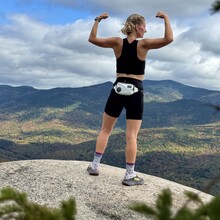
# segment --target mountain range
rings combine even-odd
[[[219,174],[220,147],[220,91],[215,91],[187,86],[170,80],[158,81],[143,80],[144,90],[144,117],[138,140],[137,171],[157,176],[199,189],[203,191],[206,185]],[[112,81],[101,84],[78,88],[56,88],[44,90],[26,86],[14,87],[0,84],[0,161],[43,159],[53,159],[90,161],[93,157],[95,142],[100,128],[103,111],[106,100],[112,87]],[[102,163],[124,168],[125,160],[124,152],[125,142],[125,113],[123,112],[118,121],[109,142],[106,154],[102,159]],[[220,194],[220,186],[216,186],[210,193],[215,194]]]
[[[42,117],[46,120],[43,109],[48,108],[58,109],[67,108],[66,113],[58,116],[63,120],[75,126],[83,126],[92,128],[96,128],[100,127],[101,115],[102,115],[105,103],[112,86],[112,82],[107,82],[105,83],[86,87],[76,88],[56,88],[45,90],[41,90],[26,86],[14,87],[3,85],[0,86],[0,117],[3,119],[11,114],[17,113],[25,110],[26,112],[21,116],[20,120],[25,120],[33,118]],[[187,86],[170,80],[159,81],[143,80],[145,107],[143,122],[143,127],[155,127],[183,125],[194,125],[212,123],[220,119],[220,115],[215,113],[215,106],[220,105],[220,91],[215,91]],[[118,125],[120,127],[124,127],[125,123],[124,117],[123,116],[119,118]]]

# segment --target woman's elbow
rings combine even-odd
[[[92,38],[90,37],[89,36],[88,40],[91,44],[92,42]]]
[[[174,40],[172,36],[168,37],[166,40],[168,45],[169,44],[173,42],[173,40]]]
[[[94,44],[95,43],[97,38],[95,37],[90,36],[88,40],[89,42]]]

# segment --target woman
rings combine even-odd
[[[97,37],[98,25],[101,20],[108,18],[108,14],[104,13],[97,17],[96,18],[89,37],[89,42],[101,47],[112,48],[116,58],[116,80],[113,88],[107,101],[104,112],[101,130],[96,143],[96,149],[93,161],[92,162],[87,169],[90,175],[99,175],[99,171],[100,161],[107,146],[108,140],[112,130],[123,108],[126,108],[126,172],[122,184],[127,186],[140,185],[144,184],[144,180],[136,175],[134,170],[137,150],[137,137],[142,123],[143,107],[143,89],[142,82],[144,78],[145,61],[147,53],[150,49],[155,49],[163,47],[169,44],[173,41],[173,35],[168,16],[163,12],[158,12],[156,16],[158,18],[164,19],[164,27],[165,25],[164,37],[153,39],[143,38],[143,37],[146,32],[146,23],[144,17],[137,14],[133,14],[128,17],[121,31],[127,36],[123,40],[119,37],[103,38]],[[136,38],[141,38],[140,41]]]

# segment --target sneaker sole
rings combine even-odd
[[[144,184],[144,180],[142,179],[138,180],[140,181],[130,180],[123,180],[122,183],[123,185],[128,186],[143,185]]]

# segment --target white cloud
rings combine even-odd
[[[206,14],[214,1],[202,0],[178,2],[171,0],[164,2],[149,1],[139,0],[138,3],[133,1],[115,1],[85,0],[81,1],[57,0],[41,0],[42,3],[49,4],[54,6],[58,4],[75,9],[80,8],[94,13],[94,16],[89,15],[86,17],[64,25],[54,25],[43,23],[24,14],[13,14],[9,16],[7,24],[0,24],[0,42],[1,46],[0,55],[1,64],[0,69],[0,84],[23,85],[30,85],[39,88],[64,87],[74,87],[90,85],[107,81],[113,81],[115,77],[115,60],[113,52],[111,49],[100,48],[93,45],[88,42],[88,38],[93,22],[93,18],[104,9],[110,13],[110,18],[100,23],[99,28],[98,35],[103,37],[114,36],[119,36],[123,37],[120,32],[121,26],[124,21],[131,11],[139,12],[146,15],[148,32],[146,37],[154,38],[163,36],[164,27],[163,20],[153,17],[159,8],[169,13],[174,32],[174,42],[168,46],[157,50],[150,51],[146,62],[146,79],[152,79],[157,80],[168,79],[175,80],[190,85],[212,89],[220,90],[220,47],[218,42],[220,38],[220,30],[218,26],[219,15],[210,15]],[[28,4],[34,3],[36,1],[28,1]],[[19,3],[27,4],[26,0]]]
[[[70,86],[74,87],[94,84],[98,82],[103,82],[103,79],[108,80],[114,80],[115,73],[113,54],[112,49],[104,50],[96,47],[88,42],[88,37],[93,21],[87,21],[79,20],[71,24],[55,26],[46,25],[33,20],[26,16],[20,15],[15,15],[10,17],[11,24],[9,25],[2,26],[0,34],[0,42],[2,46],[0,54],[0,59],[5,64],[0,66],[0,79],[1,83],[17,85],[31,85],[39,88],[46,87]],[[102,32],[103,27],[100,26],[100,32]]]

